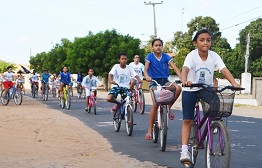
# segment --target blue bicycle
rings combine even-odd
[[[4,95],[4,93],[6,89],[3,89],[1,93],[1,103],[4,105],[8,105],[8,104],[10,100],[10,99],[14,99],[15,104],[17,105],[21,105],[22,103],[22,95],[20,89],[17,89],[16,85],[14,85],[14,86],[8,89],[7,95]]]
[[[48,94],[49,92],[48,87],[48,83],[44,81],[43,82],[44,84],[43,93],[42,97],[44,101],[47,101],[48,99]]]
[[[113,118],[113,124],[115,132],[119,132],[121,125],[121,121],[124,120],[125,120],[126,131],[127,131],[128,136],[131,136],[133,131],[133,127],[134,123],[132,105],[131,107],[130,101],[131,97],[129,96],[131,95],[129,90],[127,88],[119,87],[120,86],[116,84],[118,88],[118,89],[122,90],[120,92],[121,95],[120,106],[114,113]]]

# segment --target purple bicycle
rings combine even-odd
[[[231,155],[230,140],[228,130],[226,124],[227,118],[232,114],[235,92],[238,90],[244,90],[244,88],[230,86],[226,86],[220,89],[209,86],[205,84],[193,84],[189,87],[200,87],[206,90],[211,92],[211,105],[201,100],[197,101],[195,109],[196,113],[192,124],[189,142],[189,147],[191,154],[191,162],[183,162],[184,166],[187,167],[193,168],[195,165],[199,149],[205,149],[205,157],[206,167],[209,168],[217,167],[230,168]],[[204,115],[201,120],[199,103],[201,103]],[[203,127],[203,133],[201,131]]]

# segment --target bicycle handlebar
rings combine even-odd
[[[151,81],[157,84],[157,86],[166,87],[170,87],[174,84],[178,84],[182,82],[180,80],[176,80],[172,82],[168,85],[165,85],[161,86],[156,80],[152,79]]]
[[[245,88],[240,87],[236,87],[228,85],[229,86],[224,86],[220,89],[218,89],[215,87],[208,85],[204,83],[193,83],[189,86],[183,86],[186,87],[200,87],[204,89],[211,88],[215,88],[217,89],[216,92],[222,92],[227,89],[233,90],[234,91],[245,90]]]

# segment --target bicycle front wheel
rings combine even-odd
[[[96,107],[96,98],[94,97],[92,97],[93,106],[94,114],[95,116],[97,114]]]
[[[214,121],[211,126],[211,137],[208,138],[206,146],[206,153],[205,151],[206,157],[206,167],[209,168],[217,167],[230,168],[231,153],[229,136],[227,128],[225,126],[222,121]],[[211,143],[212,147],[210,145]]]
[[[167,135],[167,117],[168,113],[167,110],[167,106],[163,106],[162,108],[161,106],[160,117],[161,121],[160,134],[160,143],[161,151],[165,151],[166,147]]]
[[[4,93],[5,89],[3,89],[1,93],[1,102],[4,106],[8,104],[9,102],[9,98],[7,98],[8,96],[8,92],[5,98],[4,95]]]
[[[14,94],[14,101],[16,105],[21,105],[22,103],[22,94],[20,90],[16,90]]]
[[[43,94],[44,101],[47,101],[48,99],[48,87],[46,85],[44,88],[44,96]]]
[[[121,115],[121,111],[119,108],[118,110],[114,112],[113,119],[113,124],[115,132],[119,132],[121,125],[122,116]]]
[[[156,143],[157,143],[158,139],[159,131],[158,123],[156,120],[155,123],[153,125],[152,138],[153,142]]]
[[[133,112],[130,106],[127,106],[126,113],[125,121],[126,119],[125,124],[126,122],[126,129],[128,136],[131,136],[132,135],[133,127]]]
[[[70,94],[67,90],[65,101],[66,109],[69,110],[71,106],[71,101]]]
[[[144,114],[145,106],[145,99],[144,94],[142,89],[139,89],[139,96],[138,94],[139,98],[138,104],[139,108],[140,114]]]
[[[129,101],[132,108],[133,112],[136,112],[137,108],[136,99],[136,92],[133,88],[132,92],[132,96],[130,96],[130,101]]]

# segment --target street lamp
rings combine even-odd
[[[154,35],[156,39],[157,36],[157,31],[156,24],[155,9],[155,5],[163,4],[163,1],[159,2],[153,2],[149,1],[148,3],[146,2],[144,2],[144,5],[152,5],[153,6],[153,10],[154,24]]]

